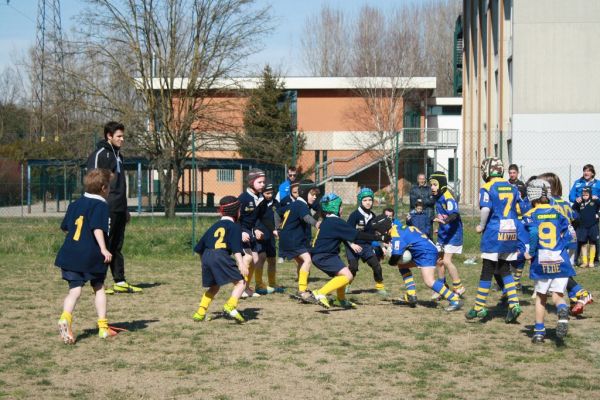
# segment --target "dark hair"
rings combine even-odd
[[[84,178],[84,187],[86,192],[92,194],[98,195],[102,194],[103,187],[108,187],[111,177],[112,172],[106,169],[98,169],[92,169],[88,171]]]
[[[591,164],[587,164],[583,167],[583,171],[588,170],[590,170],[593,174],[595,178],[595,174],[596,175],[594,166]]]
[[[389,212],[393,214],[391,215],[395,215],[395,213],[393,209],[394,208],[386,208],[382,211],[385,213],[385,212]]]
[[[297,172],[297,168],[294,166],[290,166],[289,168],[288,166],[288,172],[287,170],[288,174],[290,172]]]
[[[104,125],[104,138],[107,139],[107,135],[113,135],[119,130],[124,131],[125,129],[124,125],[121,123],[114,121],[110,121]]]
[[[514,170],[518,172],[519,172],[519,169],[517,165],[515,164],[510,164],[509,168],[508,169],[509,171]]]
[[[537,179],[541,179],[549,183],[550,187],[551,196],[562,197],[562,184],[559,177],[555,174],[551,172],[548,172],[543,174],[538,175]]]

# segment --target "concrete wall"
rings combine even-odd
[[[513,110],[514,114],[581,113],[596,113],[600,111],[600,1],[580,0],[514,0],[514,21],[513,61],[514,75]]]

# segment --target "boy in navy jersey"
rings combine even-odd
[[[311,239],[311,229],[313,226],[318,228],[319,223],[313,216],[311,212],[311,208],[317,200],[319,194],[319,190],[312,180],[304,180],[300,182],[298,190],[299,194],[296,200],[290,203],[287,209],[284,213],[279,229],[279,244],[280,256],[286,259],[294,259],[297,265],[298,281],[298,291],[294,297],[306,302],[310,303],[314,300],[310,291],[307,290],[311,263],[311,256],[309,252]]]
[[[352,226],[340,218],[342,199],[333,192],[323,197],[320,203],[323,219],[312,242],[311,253],[313,265],[333,278],[319,289],[312,292],[317,303],[326,308],[331,307],[326,295],[335,290],[338,294],[333,304],[344,308],[355,308],[355,304],[345,299],[345,288],[355,276],[339,256],[340,245],[343,241],[356,253],[361,253],[362,247],[354,242],[361,240],[366,243],[376,240],[389,241],[385,236],[374,231],[371,233],[357,230]]]
[[[582,262],[579,267],[586,267],[593,268],[596,250],[595,245],[599,235],[599,229],[598,214],[600,211],[600,202],[596,199],[592,199],[591,188],[585,186],[582,190],[581,201],[573,203],[573,210],[578,213],[576,235],[579,246],[581,249],[581,254]],[[588,251],[588,244],[589,246],[589,254]],[[589,255],[589,263],[588,260],[588,253]]]
[[[569,309],[565,301],[564,296],[569,278],[575,275],[567,250],[569,234],[569,220],[555,207],[550,205],[550,186],[546,181],[539,179],[531,182],[527,187],[527,194],[534,208],[525,214],[525,224],[530,236],[529,248],[526,257],[531,259],[530,277],[535,283],[536,298],[534,335],[532,339],[533,343],[544,343],[545,333],[544,319],[548,294],[552,292],[552,298],[557,310],[558,321],[556,329],[556,335],[558,339],[562,339],[567,335],[568,329]]]
[[[69,205],[65,216],[61,224],[61,228],[66,234],[65,240],[56,257],[55,265],[62,269],[62,278],[69,283],[69,292],[64,300],[63,311],[58,322],[60,336],[65,344],[73,344],[76,340],[72,330],[72,314],[85,282],[89,281],[95,294],[95,305],[98,316],[99,337],[104,339],[116,335],[115,331],[108,326],[106,315],[107,304],[104,283],[108,265],[113,257],[106,247],[109,231],[109,209],[106,200],[109,194],[111,173],[104,169],[91,169],[84,178],[85,193],[83,197]]]
[[[242,231],[236,221],[239,217],[241,204],[234,196],[226,196],[219,202],[219,211],[222,216],[220,220],[211,226],[202,237],[193,250],[201,256],[202,268],[202,277],[203,287],[209,288],[203,295],[197,311],[193,316],[194,321],[205,321],[207,309],[222,285],[233,283],[234,287],[230,297],[224,306],[223,310],[225,315],[240,323],[246,322],[244,318],[237,308],[239,299],[244,291],[246,284],[243,275],[248,276],[247,265],[243,262],[242,253]],[[231,256],[235,256],[235,261]]]
[[[274,188],[272,183],[267,183],[263,192],[264,201],[266,202],[266,210],[260,222],[260,228],[264,233],[264,239],[260,242],[265,251],[268,270],[268,285],[264,285],[262,277],[262,269],[256,269],[255,274],[257,283],[256,292],[261,295],[284,292],[284,288],[277,285],[276,270],[276,235],[272,232],[275,225],[275,218],[276,210],[279,206],[278,202],[274,197]]]
[[[358,271],[359,265],[359,259],[368,264],[373,272],[373,278],[375,282],[375,288],[378,294],[384,297],[388,295],[383,282],[382,268],[371,241],[362,240],[358,239],[355,243],[361,247],[361,251],[357,252],[346,246],[346,254],[350,270],[355,278]],[[357,200],[359,208],[350,214],[347,220],[348,225],[352,226],[358,231],[368,233],[374,233],[372,226],[372,222],[375,215],[372,211],[374,192],[368,188],[361,188],[357,196]]]
[[[413,226],[417,228],[424,234],[431,238],[431,232],[432,220],[430,216],[425,212],[424,208],[424,204],[422,200],[418,199],[415,203],[415,209],[411,210],[407,217],[406,224],[409,226]]]
[[[248,283],[243,297],[256,297],[261,296],[250,288],[251,281],[256,269],[259,269],[259,275],[262,279],[262,269],[267,256],[262,242],[265,236],[264,227],[261,231],[259,222],[263,217],[266,210],[266,203],[262,194],[266,181],[265,172],[259,169],[253,169],[249,171],[247,179],[248,185],[248,189],[238,197],[240,204],[240,213],[239,222],[241,226],[242,234],[242,239],[244,254],[243,258],[248,270],[248,275],[245,277]],[[257,286],[262,286],[262,282],[258,279]]]
[[[444,172],[433,172],[429,179],[432,195],[436,199],[435,206],[436,216],[433,221],[438,222],[437,243],[437,247],[440,254],[441,262],[438,266],[438,278],[445,280],[445,270],[447,269],[449,274],[452,279],[452,290],[461,297],[466,292],[459,275],[458,270],[452,261],[453,254],[461,254],[463,247],[463,226],[459,211],[458,204],[452,193],[447,187],[447,178]],[[439,299],[439,293],[434,293],[432,299]]]

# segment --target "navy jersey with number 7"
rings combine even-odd
[[[65,270],[81,272],[100,273],[106,273],[107,267],[93,232],[97,229],[103,230],[106,242],[109,234],[109,210],[107,202],[101,196],[85,193],[83,197],[70,204],[61,225],[61,229],[67,233],[64,242],[57,255],[55,265]]]

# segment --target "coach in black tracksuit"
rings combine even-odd
[[[126,225],[129,220],[129,214],[127,210],[126,179],[123,163],[123,158],[119,151],[124,139],[124,124],[112,121],[104,126],[104,139],[97,144],[97,149],[88,157],[87,166],[88,171],[95,168],[109,169],[113,174],[108,201],[110,216],[110,225],[108,249],[112,254],[112,260],[110,266],[111,272],[115,283],[112,288],[107,288],[106,292],[110,294],[115,292],[124,293],[142,292],[142,289],[128,284],[125,279],[124,260],[121,252],[123,245]]]

